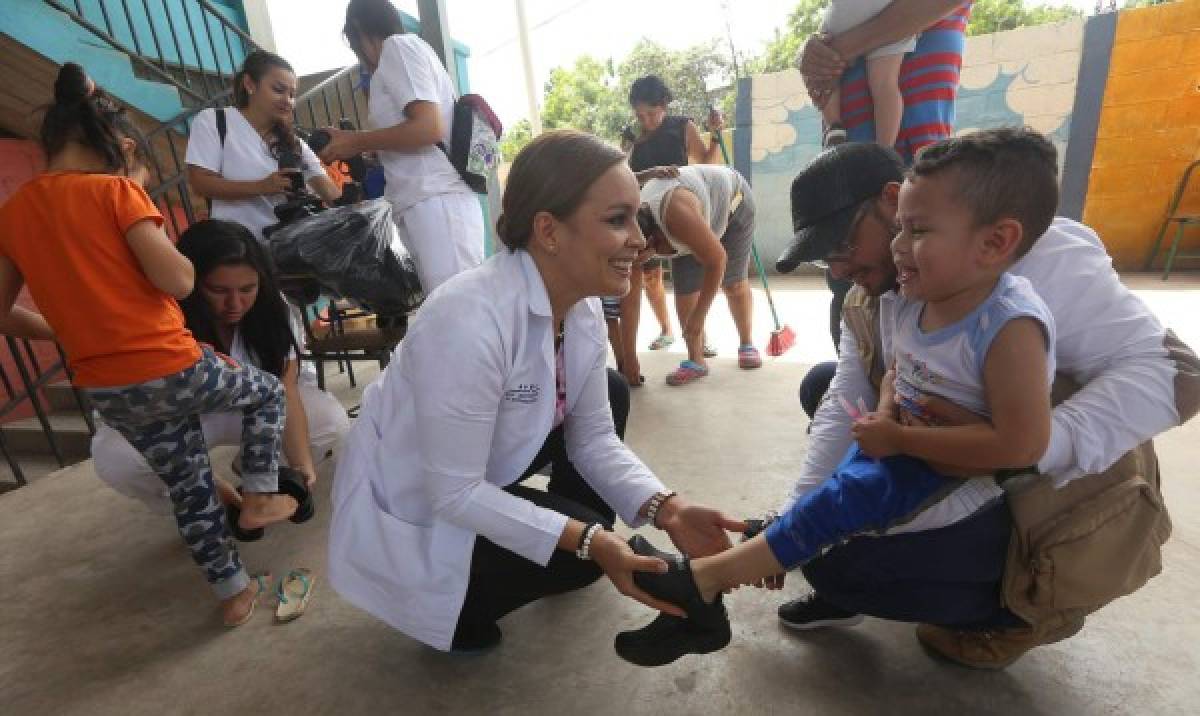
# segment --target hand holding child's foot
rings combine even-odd
[[[297,500],[290,496],[276,493],[246,493],[242,500],[241,511],[238,523],[242,529],[254,529],[266,526],[289,519],[296,511],[298,504]]]

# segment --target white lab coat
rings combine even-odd
[[[541,277],[529,253],[503,251],[475,269],[457,275],[434,292],[420,310],[388,369],[365,391],[361,414],[346,440],[335,477],[330,548],[330,580],[337,591],[349,601],[409,635],[441,650],[449,649],[468,585],[471,555],[476,534],[544,566],[551,556],[568,518],[503,491],[525,471],[552,429],[556,393],[551,306]],[[638,509],[663,486],[616,435],[608,402],[605,331],[599,299],[589,298],[570,308],[565,323],[564,351],[567,411],[564,427],[568,455],[582,476],[627,524],[639,526]]]

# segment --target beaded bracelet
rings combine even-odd
[[[601,523],[592,523],[582,532],[579,545],[576,551],[576,556],[582,560],[591,560],[590,549],[592,541],[596,533],[604,528]]]
[[[658,512],[662,505],[671,497],[677,495],[676,491],[671,490],[666,492],[657,492],[650,500],[647,507],[647,519],[651,525],[657,526],[655,521]]]

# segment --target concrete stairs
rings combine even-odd
[[[91,435],[69,383],[62,382],[48,385],[44,393],[46,400],[44,405],[49,411],[46,417],[65,464],[60,466],[56,459],[41,422],[36,415],[3,424],[0,428],[8,452],[20,466],[26,480],[33,480],[89,458]],[[3,485],[16,483],[7,462],[0,460],[0,494],[4,491]]]

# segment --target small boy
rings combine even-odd
[[[887,530],[910,521],[941,497],[949,496],[957,512],[967,517],[1003,496],[992,475],[1001,470],[1025,468],[1038,462],[1048,445],[1051,427],[1050,387],[1054,374],[1055,327],[1051,313],[1026,279],[1007,273],[1050,225],[1058,202],[1056,150],[1048,140],[1029,129],[1000,129],[977,132],[931,145],[920,154],[899,193],[896,237],[892,244],[899,294],[880,314],[881,331],[894,363],[884,378],[878,410],[859,416],[852,428],[856,441],[831,477],[792,505],[760,535],[718,555],[678,563],[665,574],[637,573],[635,583],[651,595],[685,605],[692,627],[673,628],[665,615],[654,626],[618,636],[617,653],[638,664],[664,663],[701,647],[709,651],[717,641],[695,625],[720,632],[723,608],[716,598],[723,590],[760,581],[796,568],[856,535]],[[974,425],[934,426],[919,406],[925,396],[941,396],[981,417]]]
[[[899,85],[899,75],[904,55],[915,48],[918,37],[912,36],[874,50],[866,56],[866,76],[873,105],[877,144],[891,147],[896,143],[902,119],[904,104]],[[871,20],[895,0],[831,0],[824,13],[820,31],[823,35],[838,35]],[[826,125],[822,146],[827,147],[845,142],[847,135],[842,123],[839,89],[835,87],[824,106],[819,107]]]

